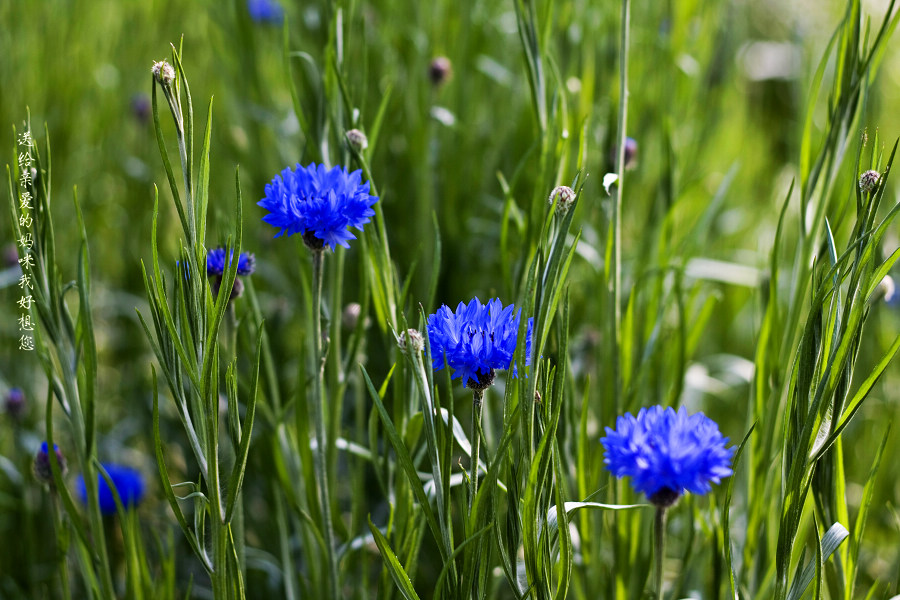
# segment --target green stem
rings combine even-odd
[[[481,430],[481,423],[483,408],[483,402],[484,390],[475,390],[473,394],[472,429],[472,437],[473,435],[470,471],[470,484],[469,507],[470,513],[478,488],[478,466],[480,450]]]
[[[217,600],[229,597],[228,556],[228,524],[226,523],[222,503],[219,473],[218,446],[218,396],[209,400],[209,436],[207,452],[208,468],[207,491],[209,499],[209,509],[210,525],[213,544],[213,570],[212,574],[213,596]]]
[[[115,594],[101,511],[99,505],[98,473],[92,459],[96,454],[94,442],[88,447],[85,419],[77,389],[77,375],[64,365],[64,385],[67,397],[73,399],[71,403],[71,420],[76,440],[84,440],[84,445],[76,444],[76,450],[82,470],[86,493],[91,534],[94,542],[95,559],[98,561],[97,570],[102,587],[101,592],[105,598],[115,598]],[[52,444],[48,444],[51,454],[55,455],[52,448]]]
[[[231,529],[239,571],[243,581],[247,582],[246,569],[245,524],[243,505],[243,491],[238,491],[235,502],[231,525]],[[229,300],[226,311],[226,340],[230,350],[229,355],[236,360],[238,351],[236,311],[233,300]],[[236,400],[235,399],[234,414],[229,414],[229,419],[234,419],[230,427],[232,431],[232,447],[234,459],[237,460],[242,433]],[[231,405],[228,410],[231,413]]]
[[[625,173],[625,149],[627,136],[628,70],[629,29],[630,21],[630,0],[623,0],[622,7],[620,38],[620,72],[617,155],[616,160],[617,186],[612,208],[613,213],[611,223],[613,242],[612,246],[611,271],[608,284],[610,288],[610,307],[609,314],[611,367],[613,371],[612,379],[615,414],[621,413],[621,381],[619,347],[621,343],[621,303],[620,299],[621,289],[621,215]]]
[[[657,507],[655,519],[654,533],[655,541],[654,548],[655,580],[656,596],[657,600],[663,600],[663,566],[665,555],[666,535],[667,507]]]
[[[334,532],[331,511],[329,484],[327,470],[327,455],[323,404],[325,399],[324,378],[325,358],[323,348],[321,317],[322,283],[323,279],[323,250],[312,250],[314,350],[316,381],[313,405],[316,436],[315,469],[325,535],[326,557],[329,569],[329,593],[327,597],[338,598],[338,568],[334,542]]]
[[[294,586],[294,568],[291,553],[289,537],[288,523],[283,499],[282,498],[281,491],[277,486],[273,485],[273,495],[275,502],[275,514],[279,540],[280,554],[283,577],[285,600],[296,600],[297,595]]]
[[[71,593],[68,577],[68,566],[65,557],[65,550],[60,543],[61,538],[60,533],[64,527],[62,515],[56,490],[52,489],[50,494],[53,517],[52,521],[53,525],[54,536],[57,546],[57,556],[62,558],[57,558],[58,574],[63,598],[71,598]],[[31,520],[29,516],[26,523],[30,524]]]

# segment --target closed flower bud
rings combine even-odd
[[[562,214],[566,214],[574,203],[576,196],[575,192],[570,188],[566,186],[557,186],[551,193],[548,199],[549,204],[552,205],[558,196],[557,210]]]
[[[432,83],[436,86],[440,85],[449,80],[452,74],[452,64],[448,57],[441,56],[433,59],[429,66],[429,77]]]
[[[896,286],[892,276],[886,275],[879,284],[878,291],[881,295],[886,303],[893,304],[898,298]]]
[[[344,309],[342,315],[342,320],[343,326],[347,329],[355,329],[361,315],[361,305],[358,303],[349,303]]]
[[[132,96],[131,101],[131,111],[136,120],[143,124],[149,122],[152,112],[152,108],[150,98],[145,94],[140,93]]]
[[[157,82],[164,86],[170,86],[174,82],[175,76],[174,68],[164,60],[154,62],[151,71],[154,78]]]
[[[4,405],[6,413],[12,417],[18,419],[24,413],[25,407],[25,396],[23,391],[19,388],[10,388],[6,393]]]
[[[879,172],[874,170],[868,170],[861,175],[858,183],[860,190],[864,193],[870,192],[877,187],[880,177]]]
[[[635,167],[637,157],[638,145],[635,139],[627,137],[625,142],[624,169],[631,169]],[[618,152],[618,147],[614,146],[610,154],[610,162],[614,165],[616,164]]]
[[[361,131],[357,129],[352,129],[346,132],[346,138],[351,148],[358,152],[365,150],[368,146],[368,141],[366,135]]]
[[[406,332],[402,332],[398,340],[399,347],[404,351],[408,349],[416,353],[424,351],[424,341],[423,337],[419,331],[415,329],[408,329]]]
[[[3,249],[3,266],[8,267],[14,267],[19,265],[19,257],[17,248],[15,244],[7,244]]]
[[[37,480],[42,483],[53,487],[54,483],[50,456],[47,442],[43,442],[33,461],[33,472]],[[61,474],[64,477],[67,471],[67,464],[63,455],[56,444],[54,444],[54,450]]]

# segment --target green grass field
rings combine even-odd
[[[891,167],[900,131],[900,70],[894,1],[811,2],[514,0],[506,2],[274,0],[281,13],[271,20],[251,16],[257,1],[5,0],[0,6],[0,143],[8,169],[0,242],[0,397],[0,598],[195,598],[806,599],[900,599],[900,430],[891,424],[900,412],[900,306],[884,279],[900,272],[900,201]],[[617,427],[617,417],[656,405],[706,414],[735,448],[731,470],[708,494],[685,493],[667,509],[610,472],[601,438]],[[358,170],[378,203],[347,248],[310,250],[310,234],[278,236],[259,203],[282,170],[312,163]],[[492,386],[475,393],[448,349],[446,369],[427,316],[478,297],[522,310]],[[234,263],[199,278],[210,249],[237,246],[256,257],[252,276]],[[117,506],[103,475],[111,463],[137,468],[144,488],[130,502],[127,484],[116,482]],[[578,194],[568,212],[550,191],[568,185]],[[620,148],[627,135],[637,146],[626,169]],[[43,441],[57,444],[66,465],[54,460]],[[368,138],[364,147],[346,140],[354,128]],[[858,183],[869,169],[878,173],[871,189]],[[634,446],[655,456],[658,440]]]

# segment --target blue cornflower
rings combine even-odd
[[[103,463],[103,467],[110,477],[125,509],[138,505],[143,498],[145,491],[145,484],[140,471],[131,467],[110,463]],[[106,515],[116,514],[117,509],[113,494],[102,474],[98,473],[98,488],[99,504],[101,512]],[[79,475],[77,482],[78,493],[82,503],[87,504],[87,494],[83,475]]]
[[[427,319],[427,330],[431,347],[434,369],[439,371],[447,363],[453,370],[452,379],[462,378],[465,386],[478,390],[485,390],[493,381],[496,369],[509,369],[516,349],[521,310],[516,311],[513,303],[504,308],[499,299],[492,299],[484,306],[476,296],[467,304],[459,303],[455,313],[445,304]],[[530,365],[533,319],[529,317],[526,335],[526,365]],[[513,375],[517,374],[514,366]]]
[[[222,247],[208,250],[207,259],[207,275],[223,275],[226,269],[225,259],[226,255],[226,250]],[[241,252],[238,259],[237,275],[251,275],[255,269],[255,257],[252,253]],[[234,253],[233,247],[229,253],[229,263]]]
[[[345,168],[335,167],[329,170],[324,166],[313,163],[306,167],[296,166],[296,171],[286,168],[265,187],[265,198],[256,204],[271,212],[262,220],[281,230],[275,237],[300,233],[305,244],[313,250],[322,250],[327,243],[333,251],[337,245],[349,247],[347,241],[356,238],[347,228],[352,227],[361,230],[375,213],[370,207],[379,199],[369,195],[370,183],[361,184],[361,170],[348,173]]]
[[[645,494],[650,501],[659,506],[671,506],[685,491],[703,495],[711,490],[711,483],[719,483],[720,479],[732,475],[731,463],[735,448],[725,448],[729,439],[722,436],[716,423],[701,413],[689,415],[683,406],[677,412],[670,407],[653,406],[641,409],[636,418],[629,413],[617,418],[616,430],[606,427],[606,436],[600,440],[605,449],[604,463],[613,474],[620,478],[628,476],[635,491]]]
[[[267,23],[280,24],[283,19],[283,8],[279,3],[272,0],[247,0],[247,8],[250,15],[253,20],[259,23]]]

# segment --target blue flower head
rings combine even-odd
[[[711,484],[733,474],[731,463],[736,447],[726,448],[728,439],[722,436],[716,423],[701,413],[689,415],[683,406],[677,412],[670,407],[653,406],[641,409],[636,418],[629,413],[617,418],[616,429],[606,428],[606,436],[600,440],[605,449],[604,463],[611,472],[619,478],[628,476],[636,492],[645,494],[650,501],[659,506],[670,506],[685,492],[705,494],[711,490]]]
[[[294,171],[287,167],[265,187],[265,198],[256,204],[271,212],[262,220],[281,230],[275,237],[300,233],[306,245],[314,250],[321,250],[327,244],[333,250],[338,245],[349,248],[348,240],[357,239],[348,229],[352,226],[360,231],[375,213],[371,207],[379,198],[369,195],[370,183],[361,184],[361,170],[348,173],[345,168],[335,167],[329,170],[314,163],[304,168],[298,164]]]
[[[223,275],[226,269],[226,250],[222,247],[208,250],[207,257],[207,274],[211,276],[214,275]],[[237,275],[251,275],[255,269],[255,257],[252,253],[241,252],[238,258]],[[228,254],[229,258],[229,263],[233,257],[234,249],[232,248]]]
[[[281,5],[274,0],[247,0],[247,9],[252,19],[258,23],[265,23],[280,24],[283,19],[283,9]]]
[[[126,509],[138,505],[143,498],[145,491],[145,484],[140,471],[131,467],[110,463],[103,463],[103,467],[107,472],[111,479],[123,505]],[[99,504],[101,512],[106,515],[116,514],[117,508],[113,494],[102,474],[98,473],[98,486]],[[83,475],[79,475],[77,482],[77,487],[80,500],[83,504],[87,505],[87,494]]]
[[[521,310],[517,311],[512,303],[504,308],[499,299],[493,299],[483,305],[476,296],[467,304],[459,303],[455,313],[445,304],[427,319],[427,330],[431,347],[434,369],[439,371],[447,363],[453,370],[452,379],[462,378],[465,386],[478,390],[485,390],[493,381],[495,369],[508,369],[512,362],[516,347]],[[526,335],[526,365],[530,365],[533,319],[529,318]],[[518,374],[513,366],[513,375]]]

